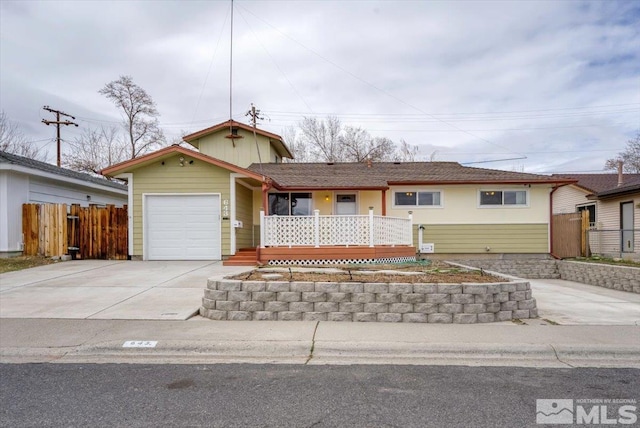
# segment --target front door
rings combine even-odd
[[[621,252],[634,252],[634,221],[633,202],[626,202],[621,204],[621,222],[620,220],[621,228]]]
[[[336,194],[336,215],[357,215],[357,200],[355,194]]]

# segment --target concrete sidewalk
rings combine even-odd
[[[0,362],[117,363],[276,363],[303,364],[389,364],[554,367],[640,367],[640,326],[556,326],[535,320],[529,325],[503,324],[449,325],[371,323],[232,321],[211,321],[197,317],[187,322],[165,321],[0,319]],[[156,342],[154,347],[123,348],[127,341]]]

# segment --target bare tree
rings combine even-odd
[[[113,102],[125,115],[124,126],[127,132],[131,158],[134,158],[164,143],[165,138],[158,121],[159,113],[156,108],[156,104],[148,93],[134,82],[130,76],[120,76],[117,80],[107,83],[99,92]]]
[[[298,136],[298,129],[294,126],[289,126],[284,129],[283,136],[283,140],[293,155],[293,159],[283,159],[284,162],[296,162],[300,163],[305,162],[310,162],[311,160],[309,147],[303,139]]]
[[[345,160],[352,162],[363,162],[368,160],[376,162],[390,161],[395,160],[395,155],[396,147],[392,140],[385,137],[380,137],[372,138],[370,134],[363,128],[347,126],[340,137],[345,153]]]
[[[397,148],[394,156],[396,161],[403,162],[413,162],[417,161],[418,146],[411,145],[404,140],[405,139],[400,139],[400,142]],[[431,161],[435,160],[435,152],[433,153]]]
[[[71,153],[66,157],[65,166],[78,171],[100,174],[100,171],[108,166],[127,160],[128,158],[127,154],[128,150],[127,143],[118,138],[118,130],[114,127],[106,128],[102,127],[100,130],[92,129],[88,129],[83,132],[80,137],[69,143],[72,149]]]
[[[613,170],[617,169],[619,160],[624,162],[623,168],[625,172],[634,173],[640,173],[640,132],[638,132],[635,137],[627,141],[627,146],[623,152],[618,153],[618,158],[613,158],[606,161],[604,169],[607,170]]]
[[[42,147],[39,147],[33,142],[28,141],[16,123],[11,121],[3,110],[0,113],[0,151],[6,152],[26,157],[32,159],[42,161],[46,161],[47,153]]]
[[[332,116],[328,116],[325,120],[305,116],[299,124],[299,132],[293,127],[285,128],[285,141],[294,154],[295,159],[291,162],[363,162],[367,161],[380,162],[397,161],[406,162],[415,161],[418,151],[418,147],[409,145],[403,139],[398,147],[391,139],[384,137],[373,137],[364,128],[352,126],[342,126],[340,120]]]
[[[317,118],[305,117],[299,125],[301,133],[302,142],[308,145],[312,159],[324,162],[335,162],[344,161],[344,151],[339,138],[341,130],[341,124],[339,119],[333,116],[329,116],[324,120],[318,120]]]

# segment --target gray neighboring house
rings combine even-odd
[[[56,203],[77,204],[84,206],[92,204],[103,206],[109,204],[120,206],[126,205],[128,200],[127,193],[127,186],[120,183],[59,167],[54,165],[24,157],[0,151],[0,257],[20,254],[23,248],[22,225],[22,205],[26,203]]]

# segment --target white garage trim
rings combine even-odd
[[[222,240],[221,199],[221,193],[147,193],[142,195],[142,218],[143,240],[143,260],[221,260]],[[162,201],[162,197],[175,199],[184,198],[184,203],[172,205],[172,207],[189,208],[188,202],[189,198],[193,201],[208,199],[208,203],[213,207],[211,222],[203,223],[199,222],[192,224],[203,227],[207,230],[211,230],[214,234],[209,242],[212,246],[200,253],[196,251],[190,252],[186,244],[188,237],[185,232],[189,232],[186,222],[175,223],[183,228],[177,231],[185,234],[174,238],[178,244],[175,253],[158,254],[153,252],[151,232],[150,228],[154,227],[154,220],[150,219],[152,200]],[[170,234],[166,234],[166,240],[172,239]],[[208,224],[212,229],[206,229]],[[179,212],[176,214],[186,215]],[[168,228],[167,233],[172,231]]]

